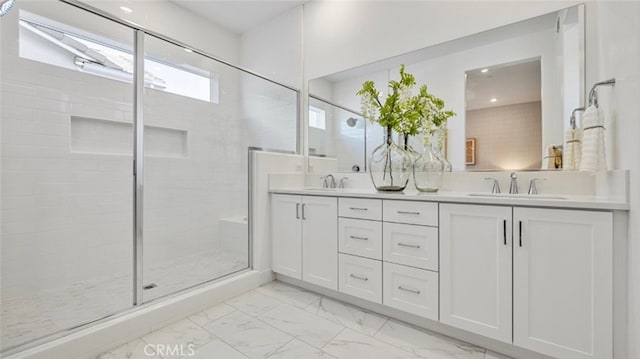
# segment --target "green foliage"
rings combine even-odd
[[[416,83],[415,77],[411,74],[405,72],[405,65],[400,66],[400,81],[391,80],[388,84],[389,94],[383,104],[380,98],[381,94],[376,88],[373,81],[367,81],[363,83],[362,87],[357,93],[361,98],[361,104],[364,117],[369,119],[372,123],[377,122],[380,126],[393,128],[397,132],[413,136],[417,135],[422,131],[432,135],[437,129],[445,126],[448,119],[456,114],[452,110],[444,110],[444,101],[428,92],[426,84],[420,87],[417,95],[412,96],[411,90]]]

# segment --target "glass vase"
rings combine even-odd
[[[420,156],[420,153],[415,150],[409,143],[409,135],[405,133],[406,134],[402,134],[399,136],[400,142],[400,147],[410,156],[411,162],[412,165]]]
[[[434,193],[438,191],[442,184],[443,173],[444,169],[444,164],[438,156],[436,150],[437,145],[435,141],[425,139],[425,148],[424,153],[414,162],[414,183],[417,190],[421,192],[430,192]]]
[[[435,146],[434,150],[436,155],[440,160],[443,164],[443,172],[452,172],[452,165],[447,159],[444,153],[445,145],[445,141],[447,134],[446,128],[440,128],[436,130],[434,136]]]
[[[392,137],[392,129],[388,126],[385,130],[384,142],[372,151],[369,161],[369,171],[373,184],[377,191],[387,192],[402,191],[406,188],[412,169],[412,159],[402,148],[393,142]]]

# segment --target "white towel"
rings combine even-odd
[[[570,128],[565,131],[565,142],[563,154],[563,170],[576,170],[580,169],[581,158],[582,152],[582,132],[580,128]]]
[[[594,172],[607,170],[605,151],[604,132],[604,122],[602,110],[594,106],[589,106],[583,116],[583,128],[582,151],[582,157],[580,165],[580,170]]]

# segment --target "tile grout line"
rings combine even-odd
[[[320,348],[324,353],[324,348],[336,338],[344,331],[349,328],[345,327],[344,325],[343,328],[334,336],[326,343]]]

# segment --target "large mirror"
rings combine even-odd
[[[569,126],[570,112],[584,103],[584,4],[423,49],[309,81],[310,107],[315,99],[322,99],[322,103],[356,114],[360,111],[360,98],[355,95],[365,80],[373,80],[378,89],[386,89],[387,81],[397,78],[400,65],[405,64],[406,70],[414,75],[418,84],[427,84],[430,92],[443,99],[448,107],[458,114],[448,122],[445,154],[455,170],[512,170],[555,169],[559,167],[556,157],[561,155],[565,129]],[[338,171],[349,171],[354,158],[366,158],[382,141],[382,128],[366,123],[353,138],[345,140],[333,132],[310,131],[309,146],[311,155],[320,145],[333,149],[322,154],[336,159]],[[410,140],[414,148],[422,150],[423,138],[415,137]],[[337,141],[352,141],[347,147]]]

